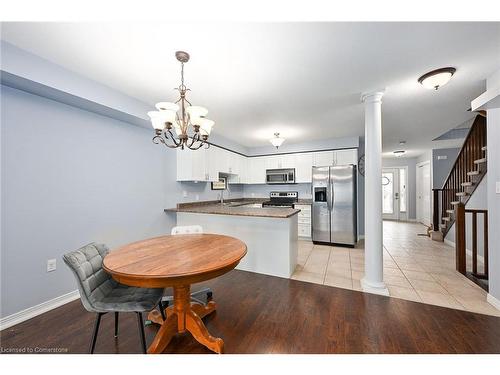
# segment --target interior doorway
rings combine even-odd
[[[407,179],[408,181],[407,167],[395,167],[393,168],[383,168],[382,173],[382,183],[383,205],[383,219],[390,220],[407,220]]]
[[[417,164],[416,178],[417,194],[417,221],[429,227],[431,223],[431,183],[430,162],[426,161],[421,163]]]

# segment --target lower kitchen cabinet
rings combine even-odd
[[[301,210],[298,215],[298,236],[301,237],[305,237],[310,238],[311,236],[311,205],[295,205],[295,208]]]

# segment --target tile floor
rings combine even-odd
[[[455,270],[455,257],[454,248],[441,242],[433,241],[429,237],[417,236],[418,233],[425,233],[425,227],[420,224],[389,221],[384,221],[384,279],[392,297],[491,315],[500,316],[500,312],[486,301],[487,293],[478,286]],[[364,252],[362,240],[355,249],[315,245],[310,241],[299,241],[298,265],[292,279],[361,291],[360,281],[364,273]]]

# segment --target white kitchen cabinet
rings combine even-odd
[[[296,181],[298,183],[312,183],[312,177],[313,153],[300,153],[295,155],[295,159]]]
[[[314,152],[313,155],[313,166],[319,167],[324,166],[333,166],[334,164],[334,152],[332,151],[323,151],[319,152]]]
[[[298,236],[301,237],[305,237],[310,238],[311,236],[311,205],[295,205],[295,208],[301,210],[298,214]]]
[[[357,165],[357,149],[346,149],[344,150],[337,150],[334,152],[335,164],[336,165],[345,165],[352,164]]]
[[[205,154],[204,150],[177,149],[177,181],[203,181],[207,180],[206,171],[206,161]]]
[[[248,184],[264,184],[266,176],[266,157],[252,157],[248,158],[249,162],[248,167],[249,174],[248,179]]]
[[[177,150],[177,181],[217,181],[220,172],[229,175],[228,183],[236,184],[265,184],[266,169],[273,169],[296,168],[296,183],[310,183],[312,167],[317,166],[345,165],[350,164],[357,165],[357,149],[350,149],[331,151],[309,152],[281,155],[273,155],[254,157],[247,157],[212,145],[209,149],[189,150]]]

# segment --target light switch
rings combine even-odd
[[[497,181],[496,184],[496,194],[500,194],[500,181]]]
[[[51,272],[56,270],[56,259],[51,259],[47,260],[47,272]]]
[[[187,197],[188,195],[187,191],[184,190],[183,193],[183,197]]]

